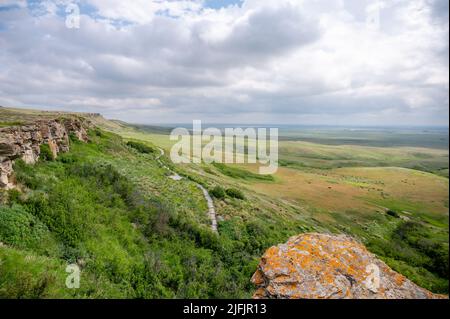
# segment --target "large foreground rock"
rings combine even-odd
[[[258,288],[253,297],[258,298],[267,298],[348,299],[410,299],[447,298],[444,296],[436,295],[418,286],[394,271],[368,251],[364,246],[353,239],[343,235],[336,236],[312,233],[291,237],[287,243],[269,248],[262,258],[257,270],[251,280]]]

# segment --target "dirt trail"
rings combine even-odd
[[[208,209],[208,215],[211,221],[211,227],[212,231],[217,233],[218,231],[217,226],[217,222],[216,213],[213,201],[208,191],[201,185],[197,183],[195,183],[197,187],[201,190],[205,199],[207,203]],[[173,180],[178,181],[184,179],[180,175],[173,171],[160,160],[161,157],[165,154],[163,149],[159,148],[160,153],[156,158],[156,160],[163,168],[172,173],[172,175],[168,177]]]
[[[214,232],[218,232],[217,227],[217,222],[215,209],[212,198],[211,197],[207,190],[201,185],[200,184],[196,184],[199,189],[202,190],[204,196],[207,202],[208,208],[208,214],[211,220],[211,228]]]

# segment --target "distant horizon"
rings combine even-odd
[[[406,125],[404,126],[400,125],[396,126],[370,125],[365,126],[359,125],[344,125],[322,124],[298,124],[276,123],[224,123],[202,122],[203,127],[214,125],[219,126],[219,128],[227,126],[233,126],[240,125],[244,127],[270,127],[281,127],[285,128],[292,127],[319,128],[335,128],[350,129],[354,130],[359,129],[407,129],[442,129],[449,130],[449,126],[410,126]],[[149,126],[153,126],[172,127],[179,126],[181,127],[192,126],[192,123],[156,123],[158,122],[150,123],[142,123],[130,122],[122,121],[132,125]],[[116,119],[108,119],[111,120],[118,120]]]
[[[237,126],[237,125],[250,127],[252,126],[267,127],[271,126],[274,127],[278,126],[291,127],[330,128],[353,129],[422,129],[441,129],[450,130],[450,125],[380,125],[367,125],[359,124],[361,125],[347,124],[329,124],[313,123],[309,124],[303,123],[269,123],[271,122],[261,123],[216,122],[202,121],[203,126],[217,125],[222,127],[229,126]],[[128,121],[118,118],[107,117],[102,112],[88,112],[49,108],[33,106],[10,106],[0,105],[0,107],[15,109],[21,109],[34,111],[53,112],[68,112],[90,114],[98,113],[106,119],[109,120],[113,120],[122,121],[132,125],[141,125],[167,127],[173,127],[180,126],[184,127],[188,126],[192,126],[192,120],[202,120],[198,118],[192,119],[190,123],[188,122],[134,122]]]

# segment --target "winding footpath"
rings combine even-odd
[[[205,199],[207,203],[208,209],[208,215],[211,221],[211,228],[213,232],[218,233],[217,224],[217,220],[216,213],[213,200],[206,188],[205,188],[201,185],[197,183],[195,183],[197,187],[201,190]],[[165,154],[163,149],[159,148],[158,149],[161,153],[156,157],[156,161],[160,164],[159,165],[168,171],[173,175],[169,176],[172,180],[178,181],[184,179],[180,175],[175,172],[172,171],[168,166],[163,163],[160,159]]]
[[[218,232],[217,227],[217,222],[215,209],[213,201],[208,191],[201,185],[197,183],[196,182],[197,187],[202,191],[205,198],[207,202],[208,210],[208,215],[211,220],[211,229],[215,232],[217,233]]]

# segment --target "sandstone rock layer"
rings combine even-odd
[[[79,118],[60,118],[62,119],[46,120],[37,121],[27,125],[6,127],[0,129],[0,188],[8,189],[14,187],[13,174],[13,164],[16,159],[21,159],[29,164],[33,164],[38,160],[40,153],[40,147],[43,143],[48,145],[55,158],[59,152],[67,152],[69,149],[69,135],[74,134],[79,140],[86,141],[88,139],[86,130],[90,125],[86,120]]]
[[[446,298],[446,296],[436,295],[418,286],[400,274],[395,272],[358,242],[350,237],[342,235],[337,236],[312,233],[291,237],[287,243],[272,247],[267,250],[262,258],[257,270],[251,280],[258,287],[253,298],[314,299],[413,299]]]

